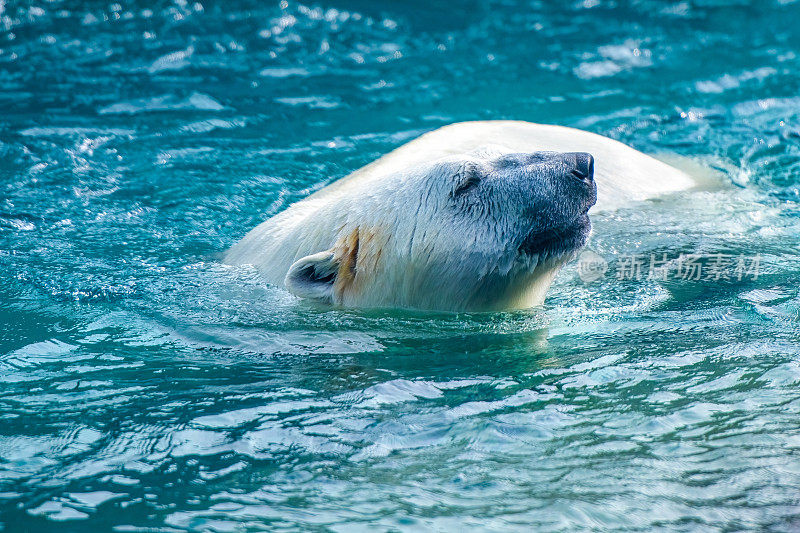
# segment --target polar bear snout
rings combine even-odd
[[[594,160],[591,154],[583,152],[568,153],[567,155],[574,158],[574,168],[571,170],[571,174],[579,180],[588,184],[592,184],[594,177]]]

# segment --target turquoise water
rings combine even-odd
[[[0,0],[0,530],[10,531],[509,530],[575,531],[584,530],[795,530],[800,527],[800,36],[800,4],[789,1],[462,2],[294,2],[82,2]],[[574,263],[561,272],[545,306],[525,312],[463,315],[332,309],[311,305],[264,284],[252,271],[221,266],[219,255],[257,222],[425,131],[458,120],[513,118],[579,127],[615,138],[647,152],[681,154],[719,171],[722,185],[611,214],[597,214],[590,249],[610,262],[605,276],[586,284]],[[625,259],[694,254],[758,260],[757,270],[727,279],[617,279]]]

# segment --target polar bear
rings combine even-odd
[[[541,304],[556,273],[585,243],[590,231],[589,210],[612,210],[650,198],[695,187],[697,183],[689,174],[614,140],[578,129],[516,121],[480,121],[454,124],[429,132],[298,202],[253,229],[224,255],[226,264],[254,264],[267,282],[287,289],[296,296],[348,307],[387,307],[453,311],[488,311],[527,308]]]

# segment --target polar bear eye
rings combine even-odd
[[[462,194],[478,185],[481,181],[480,170],[475,164],[468,164],[463,167],[461,172],[458,175],[459,180],[454,190],[454,195],[458,195]]]

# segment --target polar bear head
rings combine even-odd
[[[306,200],[309,206],[298,237],[308,253],[293,262],[285,276],[284,285],[298,296],[350,306],[367,307],[397,307],[448,310],[498,310],[530,307],[539,304],[557,271],[585,242],[591,229],[587,210],[596,202],[592,155],[585,153],[563,153],[549,152],[513,153],[498,147],[455,156],[379,177],[354,177],[332,185]]]

